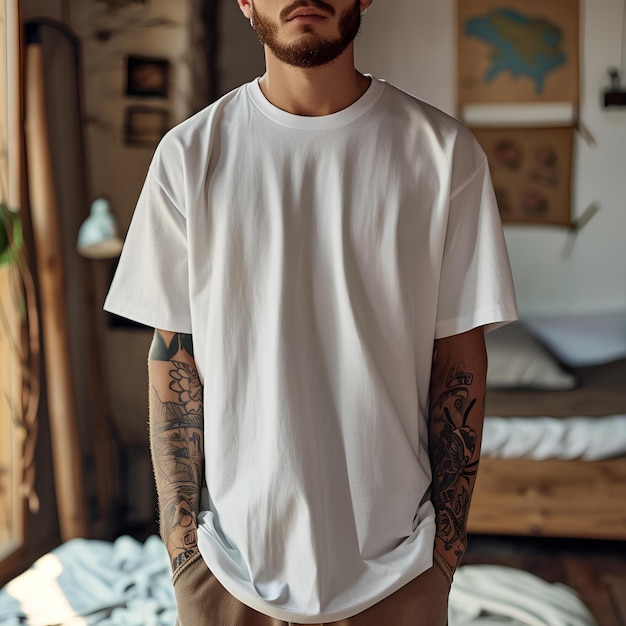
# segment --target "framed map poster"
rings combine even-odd
[[[506,223],[518,223],[571,226],[571,208],[572,174],[575,127],[535,128],[515,127],[511,128],[471,128],[474,134],[486,152],[502,221]]]
[[[458,34],[458,83],[457,92],[459,108],[471,104],[527,103],[579,103],[580,45],[580,0],[457,0]]]

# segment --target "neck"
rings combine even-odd
[[[259,82],[264,95],[273,105],[289,113],[305,116],[321,116],[335,113],[348,107],[362,96],[370,85],[370,80],[355,69],[354,62],[354,48],[352,43],[342,54],[329,64],[315,68],[302,68],[288,65],[278,60],[270,51],[266,49],[266,72]]]

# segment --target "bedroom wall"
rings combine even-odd
[[[565,255],[569,236],[563,228],[509,226],[505,228],[521,314],[606,311],[626,308],[626,248],[623,239],[626,228],[626,177],[623,172],[626,159],[626,110],[608,112],[600,107],[600,91],[608,86],[607,67],[621,65],[624,1],[612,0],[582,0],[582,71],[583,75],[582,120],[595,138],[598,146],[590,147],[578,138],[573,217],[579,216],[592,202],[600,202],[601,210],[579,235],[570,256]],[[411,93],[451,113],[454,109],[455,45],[455,1],[409,0],[378,0],[368,12],[357,46],[357,61],[360,69],[389,80]]]
[[[172,126],[189,114],[191,98],[188,25],[189,21],[189,2],[172,2],[168,0],[153,0],[144,6],[136,3],[115,11],[108,10],[104,3],[94,0],[73,0],[71,4],[70,25],[81,38],[83,49],[83,69],[85,101],[87,154],[90,175],[89,186],[91,199],[103,195],[109,198],[122,236],[126,233],[154,148],[126,145],[124,137],[126,107],[137,105],[168,109]],[[111,412],[129,449],[131,467],[135,467],[136,445],[144,452],[147,448],[147,375],[145,363],[151,335],[148,331],[109,328],[106,316],[100,312],[102,347]],[[125,95],[125,57],[130,54],[167,58],[171,64],[170,98],[166,99],[131,98]],[[99,262],[95,264],[98,282],[98,303],[103,302],[113,270],[113,263]]]

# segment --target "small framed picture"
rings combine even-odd
[[[487,154],[502,222],[566,226],[571,226],[572,175],[575,129],[571,127],[538,127],[494,128],[472,128],[473,132]]]
[[[135,56],[127,56],[127,74],[126,95],[131,96],[151,97],[160,98],[167,98],[169,89],[169,82],[170,64],[168,60],[164,59]]]
[[[133,106],[126,109],[125,130],[125,144],[132,146],[150,147],[154,148],[169,128],[169,114],[167,110],[155,107],[141,106]]]

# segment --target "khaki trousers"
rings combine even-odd
[[[178,612],[177,626],[300,626],[295,623],[281,621],[262,614],[241,603],[226,591],[209,570],[199,553],[186,562],[174,573],[173,580]],[[449,579],[436,561],[434,566],[394,593],[368,609],[352,617],[332,623],[333,626],[447,626],[448,597],[450,589]],[[324,623],[317,626],[331,626]]]

